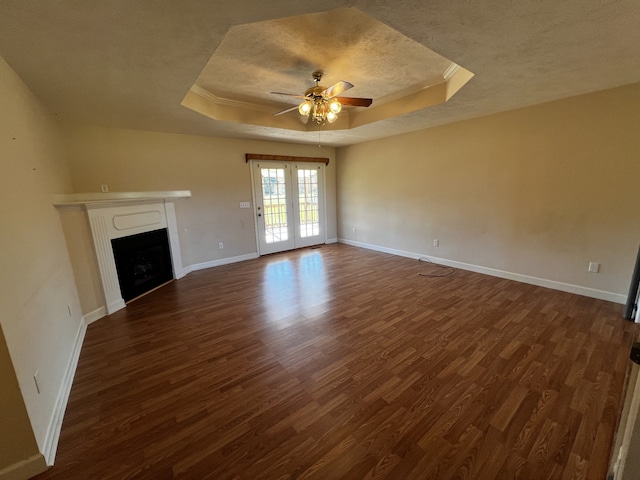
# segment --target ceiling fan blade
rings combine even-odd
[[[343,105],[348,106],[354,106],[367,107],[371,105],[373,100],[370,98],[363,98],[341,97],[337,97],[338,101]]]
[[[296,106],[289,108],[286,109],[273,114],[273,116],[278,116],[298,109],[298,108],[297,104]]]
[[[325,89],[323,93],[326,97],[331,98],[339,95],[345,91],[349,89],[354,87],[354,85],[348,82],[344,81],[340,81]]]
[[[279,92],[270,92],[270,94],[275,94],[279,95],[292,96],[298,98],[306,98],[305,96],[301,95],[287,93]]]

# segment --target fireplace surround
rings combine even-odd
[[[173,191],[169,192],[132,192],[77,194],[62,195],[54,197],[55,207],[83,206],[86,211],[90,226],[104,294],[106,313],[111,314],[125,307],[125,297],[120,285],[112,241],[158,230],[166,230],[170,262],[171,278],[182,278],[185,274],[182,263],[174,201],[192,196],[190,191]]]

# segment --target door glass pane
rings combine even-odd
[[[261,168],[263,202],[264,206],[265,240],[267,244],[285,241],[288,240],[287,219],[287,213],[285,179],[285,169],[281,168]]]
[[[319,235],[319,216],[318,193],[318,173],[317,169],[298,169],[298,175],[299,215],[300,237],[303,238]]]

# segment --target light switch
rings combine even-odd
[[[250,208],[250,202],[240,202],[240,208],[246,208],[246,209]]]

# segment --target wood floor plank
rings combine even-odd
[[[420,479],[560,479],[605,478],[610,452],[622,406],[629,363],[628,356],[637,326],[621,318],[621,305],[459,270],[444,279],[418,276],[430,267],[423,262],[338,244],[274,255],[191,273],[129,304],[127,308],[88,326],[62,429],[55,466],[36,478],[40,480],[129,479]]]

